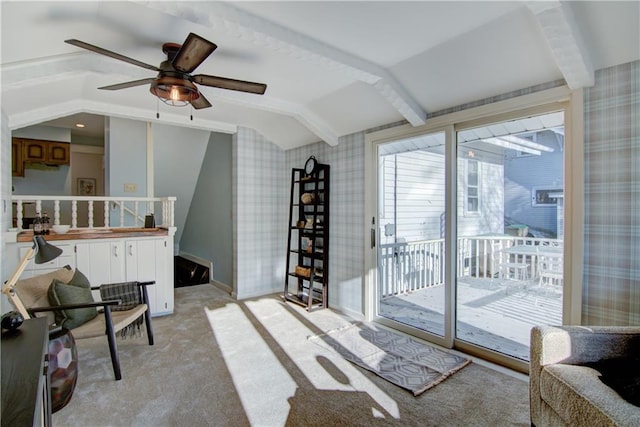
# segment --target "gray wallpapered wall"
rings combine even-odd
[[[585,144],[584,149],[585,197],[584,272],[582,323],[586,325],[640,325],[640,60],[630,63],[597,71],[594,87],[584,90],[584,112]]]
[[[282,290],[284,274],[284,254],[286,247],[287,199],[291,167],[302,167],[307,157],[314,154],[320,162],[331,164],[331,259],[329,304],[352,313],[363,313],[363,295],[362,268],[363,264],[364,166],[364,134],[373,130],[341,137],[339,146],[333,147],[319,143],[284,152],[253,131],[241,129],[234,145],[234,171],[235,241],[237,245],[235,271],[240,295],[255,295]],[[583,324],[602,325],[618,324],[640,325],[640,118],[640,60],[596,72],[596,86],[585,90],[585,253],[583,296]],[[457,111],[557,86],[563,82],[556,81],[452,108],[443,113]],[[271,210],[250,206],[257,194],[264,191]],[[280,230],[280,235],[271,234],[271,242],[265,234],[252,234],[258,228]],[[257,274],[255,263],[266,266],[271,261],[272,274]],[[276,160],[277,168],[265,166],[264,149]],[[243,171],[257,168],[265,175],[242,177]]]
[[[234,257],[233,264],[233,291],[236,298],[246,298],[281,291],[284,285],[288,200],[287,170],[285,164],[285,152],[252,129],[240,127],[233,138],[232,153],[232,189]]]

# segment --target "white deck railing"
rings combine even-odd
[[[444,284],[444,264],[445,260],[444,239],[401,243],[383,244],[379,246],[378,259],[378,289],[380,297],[392,296]],[[518,237],[502,235],[489,235],[485,236],[462,237],[457,240],[457,277],[470,277],[487,278],[496,277],[498,273],[497,256],[505,249],[517,246],[562,246],[562,240],[541,238]],[[531,260],[531,255],[515,255],[520,257],[519,261],[528,266],[528,277],[532,278],[536,277],[536,263]]]
[[[381,296],[387,296],[419,290],[444,283],[444,239],[422,241],[407,243],[381,244],[379,250],[379,291]]]
[[[72,229],[83,228],[134,228],[144,226],[145,215],[153,213],[157,227],[174,227],[175,218],[174,213],[175,197],[129,197],[81,196],[54,196],[12,195],[12,201],[14,205],[13,217],[15,226],[19,231],[23,229],[23,219],[33,217],[36,213],[53,212],[50,217],[51,225],[64,224],[69,224]],[[96,210],[102,211],[97,219],[95,214]],[[156,215],[160,211],[160,216]]]

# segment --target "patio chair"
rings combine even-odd
[[[563,280],[563,256],[545,255],[541,255],[538,259],[538,265],[539,285],[541,286],[544,284],[562,286]]]
[[[54,280],[71,287],[71,282],[75,276],[75,271],[67,266],[53,272],[17,281],[15,287],[15,294],[11,297],[18,300],[17,306],[21,305],[26,309],[26,313],[22,313],[25,318],[41,316],[46,312],[50,324],[55,323],[54,312],[71,311],[75,313],[83,309],[101,308],[95,317],[76,327],[68,327],[64,322],[62,326],[68,328],[76,340],[103,336],[107,337],[115,380],[122,379],[120,364],[117,349],[116,334],[130,328],[142,316],[144,320],[149,345],[153,345],[154,341],[151,323],[149,301],[146,286],[156,282],[130,282],[139,294],[139,303],[120,307],[122,300],[114,298],[109,300],[71,304],[51,305],[49,299],[49,289]],[[106,285],[85,288],[98,291]]]
[[[518,255],[514,255],[514,259],[512,259],[512,254],[504,252],[500,250],[495,253],[493,264],[496,266],[500,278],[507,279],[521,280],[523,281],[528,280],[528,274],[530,265],[522,260],[523,261],[518,260]]]

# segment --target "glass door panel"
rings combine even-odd
[[[377,295],[378,315],[439,336],[444,336],[445,330],[445,273],[444,269],[445,245],[445,132],[437,132],[377,145],[378,188],[377,201]]]
[[[529,359],[529,336],[532,325],[562,323],[563,277],[564,183],[564,116],[562,111],[457,131],[457,239],[456,338],[525,361]]]

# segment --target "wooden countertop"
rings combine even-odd
[[[168,236],[168,230],[163,228],[118,228],[102,229],[104,228],[71,230],[63,234],[58,234],[51,230],[49,234],[44,236],[47,241],[71,240],[92,239],[118,238],[139,237],[164,236]],[[21,231],[17,237],[17,242],[31,242],[33,239],[33,231]]]

